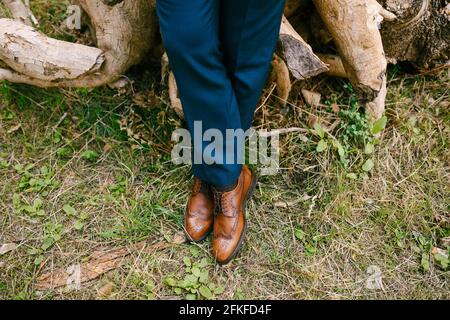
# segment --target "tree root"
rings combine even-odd
[[[13,18],[27,25],[32,26],[32,25],[37,26],[39,25],[38,21],[33,14],[30,8],[29,0],[4,0],[3,2],[10,12]]]
[[[384,53],[382,40],[379,30],[379,25],[385,17],[389,19],[395,19],[395,15],[390,13],[374,0],[313,0],[319,14],[333,37],[341,58],[346,74],[358,92],[360,101],[368,105],[366,109],[375,119],[380,117],[384,111],[385,99],[384,89],[386,81],[386,75],[387,61]]]
[[[34,30],[19,26],[17,21],[2,19],[2,26],[0,30],[0,44],[10,43],[9,50],[3,48],[0,52],[0,58],[11,70],[5,69],[0,72],[0,79],[42,87],[92,87],[104,85],[115,81],[133,65],[139,63],[155,42],[157,31],[156,19],[154,16],[155,0],[144,0],[122,1],[113,5],[106,4],[103,0],[74,0],[74,4],[79,5],[90,19],[91,34],[95,36],[95,40],[98,49],[86,46],[59,41],[47,37]],[[29,67],[27,59],[32,60],[36,56],[30,52],[44,53],[49,46],[53,49],[47,51],[47,59],[40,59]]]

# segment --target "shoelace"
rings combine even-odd
[[[229,210],[229,205],[230,201],[228,201],[227,197],[227,193],[223,192],[220,192],[216,190],[214,190],[214,195],[215,211],[215,215],[217,215],[224,212],[228,212]]]

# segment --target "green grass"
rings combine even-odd
[[[312,132],[301,138],[295,133],[282,136],[281,172],[277,175],[261,177],[249,216],[249,233],[241,254],[230,266],[224,268],[215,265],[211,259],[209,241],[196,245],[172,243],[173,238],[182,228],[182,214],[189,191],[190,177],[189,168],[175,166],[169,161],[171,129],[182,125],[170,107],[153,99],[140,106],[135,105],[130,96],[115,97],[112,90],[45,90],[5,83],[1,85],[0,174],[0,219],[2,243],[17,242],[19,248],[0,257],[0,296],[7,299],[96,298],[102,285],[113,283],[111,298],[137,299],[178,297],[217,298],[330,298],[448,298],[448,271],[433,260],[430,248],[437,247],[447,250],[441,241],[449,235],[448,213],[449,209],[449,127],[447,73],[432,78],[400,75],[390,81],[387,108],[388,122],[369,157],[374,160],[374,168],[366,173],[362,167],[368,155],[364,153],[364,144],[353,140],[346,144],[339,132],[345,126],[337,127],[333,133],[346,148],[347,163],[342,162],[337,151],[330,146],[326,151],[317,152],[318,136]],[[118,247],[142,240],[168,242],[169,247],[156,253],[132,253],[122,266],[83,286],[79,291],[36,291],[33,285],[37,276],[56,267],[67,267],[86,258],[97,246]],[[267,105],[272,110],[264,116],[271,127],[300,126],[307,122],[307,115],[293,107],[281,120],[274,105]],[[379,267],[383,275],[384,290],[366,289],[367,269],[374,265]],[[200,268],[208,276],[204,283],[194,283],[186,259],[194,263],[209,262]],[[334,81],[322,93],[330,98],[342,89],[342,82]],[[332,112],[312,109],[307,112],[318,114],[325,122],[341,116]],[[336,100],[342,109],[352,110],[348,91]],[[340,119],[351,126],[353,120],[344,115]],[[291,104],[305,110],[301,99]],[[255,124],[266,125],[258,113]],[[362,128],[363,134],[370,136],[369,128]],[[67,153],[58,152],[67,147]]]
[[[8,83],[0,83],[0,244],[17,243],[17,249],[0,256],[0,299],[34,299],[103,298],[103,287],[111,286],[106,298],[119,299],[214,298],[233,299],[348,299],[381,298],[448,299],[449,270],[433,258],[432,247],[438,247],[448,252],[450,197],[449,109],[448,70],[434,76],[409,75],[397,66],[389,69],[389,89],[386,107],[387,125],[377,137],[356,102],[352,89],[345,80],[319,78],[300,85],[320,91],[326,105],[313,108],[306,105],[295,87],[286,114],[281,115],[276,97],[270,97],[257,113],[254,124],[257,128],[310,127],[312,114],[326,127],[339,119],[339,125],[329,133],[322,133],[318,126],[306,134],[291,133],[281,136],[280,174],[260,178],[249,214],[249,232],[241,253],[229,266],[219,267],[211,260],[209,240],[194,246],[176,240],[182,230],[182,216],[188,195],[191,179],[189,167],[173,165],[170,160],[172,130],[184,125],[167,103],[166,92],[155,84],[158,76],[136,84],[141,102],[137,104],[132,94],[119,95],[111,89],[46,90]],[[164,248],[154,252],[132,252],[119,267],[75,290],[37,291],[34,285],[38,276],[46,272],[86,261],[92,252],[99,247],[115,248],[142,241],[166,243]],[[383,290],[369,290],[366,285],[371,265],[378,267],[383,275]],[[58,23],[42,9],[43,30],[64,37],[62,33],[49,27]],[[64,15],[61,8],[54,19],[61,19]],[[341,111],[332,110],[337,105]]]

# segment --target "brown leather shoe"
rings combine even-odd
[[[206,238],[212,229],[214,217],[214,197],[211,188],[208,184],[203,182],[199,178],[194,178],[194,184],[192,189],[192,193],[188,202],[184,219],[186,234],[189,241],[197,242]]]
[[[212,248],[213,255],[218,263],[224,265],[231,261],[235,256],[239,250],[243,242],[244,236],[246,229],[246,222],[245,213],[247,201],[251,198],[256,184],[256,176],[247,166],[243,166],[243,168],[237,183],[233,190],[224,192],[220,192],[213,188],[216,207],[216,215],[214,221],[214,228]]]

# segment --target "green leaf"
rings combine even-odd
[[[76,220],[74,224],[74,229],[79,231],[80,229],[81,231],[84,226],[84,222],[83,222],[80,220]]]
[[[183,263],[184,263],[186,267],[191,267],[192,263],[190,259],[191,258],[185,257],[183,259]]]
[[[187,294],[186,296],[186,300],[196,300],[197,298],[198,297],[194,294]]]
[[[36,255],[40,253],[41,251],[38,249],[36,248],[32,248],[30,249],[26,252],[30,255]]]
[[[66,203],[63,207],[63,211],[67,214],[74,216],[76,215],[76,211],[71,205],[67,204]]]
[[[346,154],[345,150],[340,142],[336,140],[332,140],[334,141],[332,142],[334,147],[336,148],[341,159],[345,159],[345,152]]]
[[[192,267],[192,268],[191,272],[194,276],[199,277],[201,273],[200,269],[196,266]]]
[[[374,144],[370,142],[366,144],[365,147],[364,153],[370,155],[368,154],[372,154],[374,151]]]
[[[387,117],[385,116],[383,116],[374,123],[372,129],[372,134],[376,135],[377,134],[383,131],[386,126],[387,122]]]
[[[55,242],[59,241],[61,238],[61,234],[57,233],[52,236],[52,237],[54,241]]]
[[[307,253],[307,254],[311,255],[315,254],[316,250],[317,249],[313,246],[314,245],[308,244],[305,245],[305,249]]]
[[[89,218],[89,213],[85,212],[82,212],[79,216],[79,217],[81,220],[85,220]]]
[[[15,193],[12,198],[13,205],[16,209],[20,207],[21,205],[21,200],[20,195]]]
[[[185,287],[192,287],[198,284],[198,281],[199,277],[192,274],[187,274],[189,275],[186,275],[183,281],[185,285]]]
[[[354,173],[348,173],[346,176],[346,178],[353,180],[357,180],[357,175]]]
[[[411,116],[408,118],[407,125],[412,128],[416,126],[417,121],[417,117],[415,116]]]
[[[94,162],[98,159],[99,156],[97,152],[93,150],[85,150],[81,155],[81,157],[85,160],[89,161]]]
[[[45,251],[49,249],[54,243],[55,242],[53,237],[48,237],[46,238],[45,238],[41,246],[41,249]]]
[[[62,147],[58,149],[57,148],[56,154],[61,157],[68,157],[72,152],[70,148],[66,147]]]
[[[43,261],[44,259],[44,256],[42,255],[38,256],[37,256],[34,261],[35,266],[36,265],[40,265]]]
[[[182,289],[180,288],[174,288],[174,292],[178,295],[180,295],[182,293]]]
[[[55,130],[55,131],[52,138],[53,143],[58,144],[62,139],[62,135],[60,131],[59,130]]]
[[[41,199],[40,198],[36,198],[33,202],[33,208],[35,209],[39,209],[41,208],[43,203]]]
[[[325,140],[320,140],[317,145],[316,151],[320,153],[321,152],[322,152],[327,149],[328,144],[327,143]]]
[[[305,239],[305,235],[304,231],[303,231],[300,229],[296,229],[294,232],[295,237],[299,240],[301,240],[301,241]]]
[[[36,213],[36,209],[33,207],[29,205],[25,205],[21,207],[21,210],[23,210],[30,214],[32,214]]]
[[[425,272],[428,272],[430,268],[429,256],[428,253],[424,253],[426,252],[422,253],[421,264],[421,266]]]
[[[166,277],[164,280],[164,283],[169,286],[173,287],[176,286],[176,280],[174,278],[170,277]]]
[[[223,293],[225,291],[223,287],[219,286],[217,286],[214,290],[214,294],[219,295]]]
[[[438,263],[441,268],[446,269],[448,267],[449,263],[449,259],[448,257],[443,255],[444,254],[436,253],[434,256],[434,258]]]
[[[206,270],[202,270],[199,277],[199,282],[205,284],[208,282],[209,276],[209,271],[205,269]]]
[[[40,168],[40,173],[45,176],[49,174],[49,168],[46,166],[44,166]]]
[[[314,129],[312,130],[313,134],[317,135],[322,139],[324,138],[325,134],[325,132],[321,125],[317,122],[316,122],[313,127]]]
[[[200,253],[200,249],[196,246],[190,246],[189,250],[193,257],[197,257]]]
[[[372,159],[369,159],[363,164],[362,168],[365,172],[369,172],[373,169],[374,165],[374,163]]]
[[[198,266],[199,268],[203,268],[209,265],[209,262],[207,258],[202,258],[200,262],[199,261]]]
[[[211,299],[213,295],[209,288],[206,286],[202,285],[201,287],[200,285],[199,292],[203,297],[207,299]]]
[[[0,168],[5,169],[9,167],[9,165],[8,161],[4,160],[6,159],[0,158]]]

